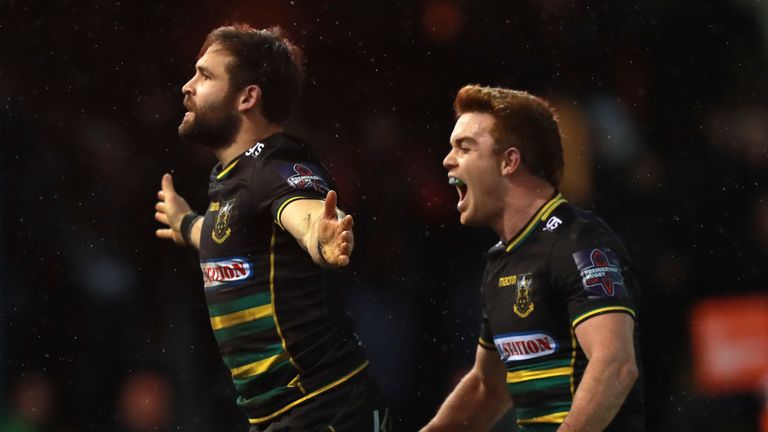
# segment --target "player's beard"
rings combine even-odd
[[[217,102],[201,106],[196,106],[189,110],[194,114],[189,121],[184,121],[179,125],[178,132],[181,139],[187,142],[199,144],[215,150],[227,146],[233,142],[241,125],[242,120],[236,111],[232,109],[233,103],[236,96],[236,92],[230,92]]]

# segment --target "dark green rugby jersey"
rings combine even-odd
[[[294,237],[280,226],[280,214],[287,204],[300,199],[323,199],[332,186],[329,174],[317,160],[309,146],[295,138],[281,133],[262,140],[224,167],[217,165],[212,171],[209,189],[210,204],[203,221],[200,246],[200,257],[211,324],[225,364],[231,371],[238,398],[237,402],[252,424],[270,421],[304,401],[341,384],[365,369],[368,363],[348,317],[333,300],[322,278],[322,271],[299,245]]]
[[[637,363],[640,368],[636,299],[638,288],[634,270],[627,251],[619,239],[601,219],[568,203],[559,194],[539,209],[521,232],[507,244],[499,243],[488,251],[482,287],[484,305],[480,341],[481,347],[497,351],[506,367],[507,388],[513,399],[518,423],[522,431],[547,431],[562,423],[568,412],[588,361],[576,338],[574,329],[589,318],[606,313],[627,313],[636,319],[634,340]],[[642,373],[608,431],[634,431],[643,429]]]

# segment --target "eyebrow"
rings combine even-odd
[[[196,70],[197,70],[202,73],[209,75],[213,75],[211,70],[208,67],[200,65],[196,65]]]
[[[477,144],[476,140],[469,136],[461,136],[455,140],[451,141],[451,145],[455,145],[454,144],[458,146],[464,143],[473,145]]]

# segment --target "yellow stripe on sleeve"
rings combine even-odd
[[[614,312],[624,312],[629,314],[633,317],[637,316],[631,308],[620,306],[610,306],[596,309],[581,315],[574,319],[572,323],[572,327],[576,328],[575,327],[582,322],[587,319],[593,316],[605,313]]]
[[[495,344],[485,341],[481,336],[478,340],[479,345],[483,347],[484,348],[492,350],[496,350],[496,348]]]
[[[290,203],[298,200],[305,199],[309,199],[311,198],[301,196],[297,196],[288,199],[282,203],[278,209],[276,216],[276,220],[275,221],[279,227],[283,230],[285,230],[281,222],[281,219],[282,213],[285,207]]]

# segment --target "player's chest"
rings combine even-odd
[[[205,216],[201,234],[201,248],[208,253],[215,255],[225,254],[229,251],[242,251],[245,246],[268,242],[271,234],[271,220],[267,211],[260,211],[258,203],[254,203],[247,188],[233,186],[228,188],[212,189],[209,194],[210,201]]]
[[[517,257],[499,259],[489,264],[484,285],[485,305],[494,333],[503,332],[534,330],[547,327],[558,319],[563,312],[559,305],[563,304],[552,283],[547,253],[533,253]]]

